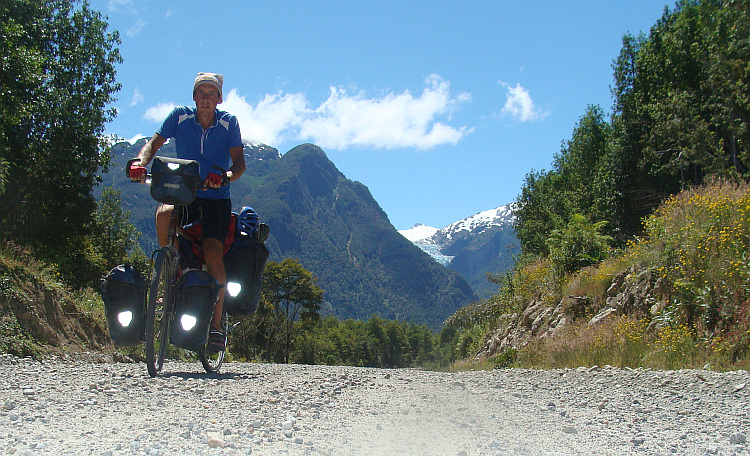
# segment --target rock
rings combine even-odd
[[[211,448],[225,448],[226,446],[225,442],[224,441],[220,435],[215,433],[212,433],[208,435],[208,439],[207,443],[210,449]]]
[[[617,315],[617,309],[610,307],[611,308],[606,308],[602,310],[589,320],[588,326],[592,326],[597,324],[604,320],[611,315]]]
[[[747,439],[745,434],[738,432],[736,433],[731,434],[729,439],[731,444],[745,444]]]

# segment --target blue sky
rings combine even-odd
[[[129,140],[142,135],[151,136],[172,106],[192,104],[192,83],[197,71],[219,72],[224,75],[224,103],[218,106],[238,116],[244,140],[267,143],[284,153],[300,143],[316,143],[348,178],[365,183],[398,230],[422,223],[439,228],[476,213],[515,201],[528,171],[547,169],[589,104],[598,104],[608,113],[611,109],[612,61],[618,56],[624,33],[646,33],[672,1],[648,0],[429,1],[425,0],[372,1],[245,1],[201,2],[190,0],[91,0],[90,6],[106,15],[111,28],[120,31],[123,63],[117,67],[117,78],[123,89],[116,95],[118,116],[107,128],[107,132]]]

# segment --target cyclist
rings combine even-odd
[[[142,179],[146,172],[146,167],[161,146],[170,138],[174,138],[178,158],[196,160],[200,165],[201,178],[208,189],[199,191],[194,203],[182,209],[181,220],[182,225],[191,223],[200,218],[203,224],[202,237],[204,260],[209,273],[222,285],[209,332],[208,350],[215,352],[225,350],[226,335],[221,325],[226,276],[223,260],[223,249],[231,218],[232,207],[228,182],[238,179],[244,172],[246,167],[239,125],[235,116],[216,108],[222,101],[223,75],[214,73],[199,73],[194,81],[193,92],[194,106],[175,107],[157,131],[142,148],[128,170],[129,177],[135,180]],[[162,247],[167,245],[170,219],[173,206],[163,204],[156,212],[156,226],[158,241]],[[226,175],[219,174],[214,165],[226,170]]]

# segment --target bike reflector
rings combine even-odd
[[[151,196],[156,200],[162,203],[174,205],[188,205],[194,201],[200,180],[199,165],[197,161],[172,158],[158,156],[154,158],[151,170],[152,180],[150,186]]]

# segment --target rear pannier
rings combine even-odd
[[[235,242],[229,252],[225,255],[224,260],[227,280],[224,302],[224,307],[229,315],[237,319],[244,319],[253,315],[257,309],[261,297],[262,287],[262,279],[269,252],[264,244],[249,236],[243,235],[235,237]]]
[[[144,340],[145,320],[145,295],[146,287],[145,280],[141,274],[130,265],[119,265],[111,270],[102,281],[101,293],[105,308],[105,314],[111,339],[117,346],[135,346]]]
[[[162,203],[174,205],[188,205],[194,201],[200,180],[199,169],[199,162],[192,160],[187,160],[157,156],[154,159],[151,170],[152,179],[150,189],[151,196],[156,200]]]
[[[193,351],[197,351],[205,345],[210,324],[217,300],[220,287],[216,280],[207,273],[199,270],[191,270],[184,273],[180,280],[177,296],[176,316],[172,326],[170,337],[170,342],[178,347]]]

